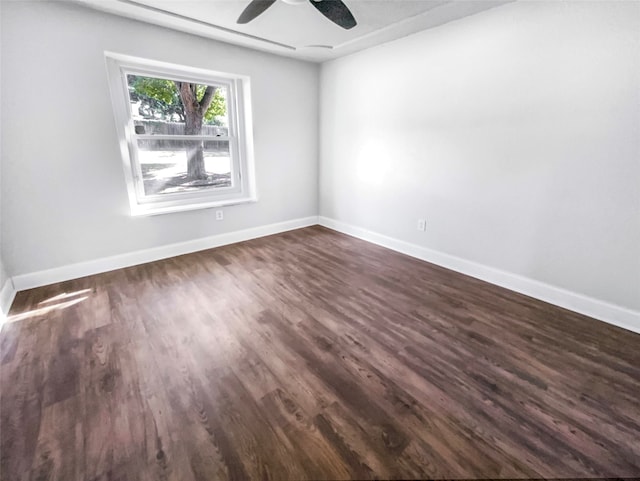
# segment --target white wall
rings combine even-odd
[[[1,257],[0,258],[0,290],[4,289],[5,284],[8,279],[8,277],[5,270],[3,261]]]
[[[3,260],[0,254],[0,318],[4,314],[6,314],[5,309],[8,311],[9,306],[5,306],[3,302],[2,303],[3,298],[2,293],[5,289],[9,289],[10,286],[5,284],[10,280],[7,274],[5,269]],[[2,245],[0,241],[0,247]]]
[[[7,315],[15,294],[15,293],[11,279],[7,275],[3,263],[1,256],[0,259],[0,326],[1,328],[5,316]]]
[[[2,293],[5,288],[5,284],[9,279],[5,269],[2,254],[2,159],[2,136],[0,135],[0,319],[1,319],[5,309],[8,310],[8,306],[5,306],[2,301]],[[0,60],[0,96],[2,96],[2,66]],[[0,111],[0,133],[2,132],[2,111]],[[0,17],[1,17],[4,9],[3,5],[0,2]],[[0,23],[0,37],[2,33],[2,27]]]
[[[318,66],[184,34],[71,5],[52,2],[2,2],[2,114],[5,119],[2,132],[2,252],[8,273],[13,276],[69,264],[317,214],[318,100]],[[251,76],[258,203],[225,208],[225,221],[215,222],[213,209],[148,217],[131,218],[108,87],[104,56],[105,50],[180,64]]]
[[[631,309],[640,310],[640,2],[515,2],[323,65],[321,75],[320,215]],[[415,229],[418,218],[427,218],[427,233]]]

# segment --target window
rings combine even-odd
[[[252,135],[249,94],[249,79],[245,77],[107,53],[106,58],[111,92],[132,215],[156,214],[256,201],[253,168]]]

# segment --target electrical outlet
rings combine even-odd
[[[221,210],[217,210],[215,213],[215,219],[218,221],[220,221],[224,219],[223,211]]]
[[[426,231],[426,220],[424,219],[419,219],[417,225],[417,229],[420,231]]]

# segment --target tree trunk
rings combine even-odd
[[[185,135],[201,135],[204,117],[212,101],[216,88],[211,86],[207,87],[202,99],[198,102],[197,95],[197,85],[185,82],[176,82],[176,83],[184,109],[185,119]],[[202,141],[195,142],[191,141],[186,147],[187,161],[187,176],[188,180],[206,180],[207,176],[204,159],[204,146]]]
[[[204,159],[204,146],[202,141],[191,141],[186,144],[187,164],[187,174],[188,180],[206,180],[207,176]],[[185,135],[201,135],[202,127],[203,120],[202,116],[195,112],[187,110],[185,117]]]

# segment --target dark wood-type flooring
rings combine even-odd
[[[438,478],[640,477],[640,336],[615,327],[317,226],[18,293],[1,335],[1,480],[150,480]]]

